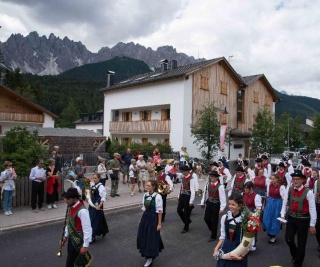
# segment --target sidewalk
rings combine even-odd
[[[57,203],[58,209],[47,209],[47,205],[44,205],[45,211],[40,211],[37,213],[33,213],[30,206],[20,207],[12,209],[13,215],[5,216],[1,210],[0,217],[0,233],[9,231],[17,229],[25,228],[31,226],[36,226],[44,224],[51,223],[64,220],[67,207],[65,201],[61,201]],[[142,201],[143,193],[139,193],[136,184],[135,191],[135,195],[133,196],[130,195],[130,189],[126,183],[126,185],[122,184],[122,181],[119,182],[119,188],[118,192],[120,195],[120,197],[110,197],[110,191],[111,185],[109,179],[106,184],[107,188],[107,194],[108,192],[107,201],[104,210],[107,215],[115,210],[122,209],[134,206],[138,207],[142,205]],[[176,184],[174,191],[169,196],[168,194],[168,199],[172,198],[176,198],[180,188],[180,184]],[[199,180],[199,188],[203,190],[205,184],[205,180]],[[194,203],[196,205],[200,203]]]

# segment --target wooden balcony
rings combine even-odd
[[[44,121],[44,115],[42,114],[32,114],[18,113],[0,112],[0,121],[7,121],[28,122],[39,123],[43,123]]]
[[[163,120],[165,121],[157,120],[152,120],[150,121],[133,121],[125,122],[121,121],[117,122],[110,122],[109,125],[109,131],[112,133],[170,133],[171,124],[170,120]]]

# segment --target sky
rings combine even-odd
[[[265,1],[251,0],[117,0],[0,0],[0,42],[6,41],[12,33],[20,33],[25,36],[36,30],[40,36],[44,35],[48,36],[52,33],[61,38],[67,37],[72,40],[81,41],[91,52],[96,52],[101,48],[106,46],[111,47],[120,42],[132,42],[156,49],[160,46],[169,45],[190,56],[210,59],[223,56],[227,58],[238,73],[244,76],[264,73],[275,89],[279,91],[285,91],[289,94],[309,96],[320,99],[320,14],[320,0],[269,0]]]

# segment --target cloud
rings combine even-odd
[[[224,56],[228,59],[232,55],[231,64],[241,75],[248,75],[264,73],[272,85],[278,90],[285,90],[290,94],[298,94],[315,96],[320,87],[319,60],[320,54],[320,37],[318,27],[320,23],[320,1],[314,0],[270,0],[266,1],[246,0],[200,0],[196,1],[184,0],[120,0],[116,1],[94,0],[89,1],[79,0],[75,1],[69,0],[41,1],[31,0],[0,0],[0,23],[3,27],[0,31],[0,41],[5,41],[11,33],[21,33],[25,35],[32,31],[36,31],[41,35],[48,35],[52,32],[62,38],[66,36],[73,40],[82,42],[90,50],[94,52],[105,46],[112,46],[121,41],[126,43],[131,41],[155,48],[164,45],[172,45],[179,51],[195,57],[213,58]]]

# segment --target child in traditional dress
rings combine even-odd
[[[106,197],[107,195],[105,187],[100,181],[101,181],[101,177],[99,173],[95,173],[92,178],[94,183],[91,187],[91,200],[92,202],[95,206],[95,208],[89,206],[89,212],[92,230],[92,241],[90,242],[95,242],[96,238],[96,236],[100,236],[104,237],[108,232],[108,227],[104,214],[103,209],[103,205],[106,201]]]
[[[243,234],[241,226],[242,218],[241,213],[244,206],[245,205],[243,199],[242,195],[235,193],[230,196],[228,202],[229,210],[226,214],[222,216],[221,220],[221,224],[220,237],[218,242],[214,250],[213,254],[214,256],[218,254],[219,249],[222,249],[225,254],[233,250],[240,244]],[[248,267],[247,256],[247,252],[239,256],[230,254],[228,260],[219,259],[217,263],[217,267]]]

